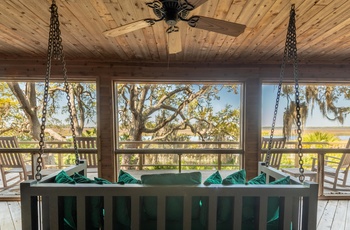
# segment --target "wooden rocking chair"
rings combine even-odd
[[[273,151],[271,151],[270,156],[270,166],[275,168],[278,169],[280,168],[280,165],[283,153],[273,153]],[[273,138],[272,143],[271,149],[280,149],[285,148],[286,138]],[[265,137],[263,138],[262,139],[262,144],[261,148],[264,149],[268,149],[269,142],[270,138],[269,137]],[[262,153],[264,154],[261,154],[261,161],[265,162],[266,160],[266,153]]]
[[[77,146],[79,150],[79,155],[80,159],[84,159],[86,160],[87,168],[87,172],[90,173],[97,173],[98,171],[98,158],[97,154],[92,154],[84,153],[83,150],[86,149],[97,148],[97,146],[96,141],[97,141],[96,137],[76,137],[76,140]]]
[[[19,178],[19,180],[10,186],[17,184],[22,181],[28,179],[29,174],[31,174],[32,169],[30,165],[26,165],[22,155],[21,153],[7,153],[3,151],[0,154],[0,169],[2,177],[3,185],[4,189],[5,188],[9,187],[7,182],[9,182],[18,178]],[[14,148],[18,148],[19,146],[16,137],[0,137],[0,148],[7,149]],[[18,173],[19,175],[15,177],[12,177],[7,179],[6,175],[10,173]]]
[[[324,173],[325,179],[324,177],[324,182],[331,184],[331,188],[336,190],[338,185],[343,187],[348,186],[347,183],[350,165],[350,139],[349,139],[346,146],[346,149],[349,149],[349,153],[343,153],[341,157],[329,156],[326,155],[325,158]],[[317,171],[316,160],[317,159],[313,159],[312,165],[312,169],[313,171]],[[350,191],[350,187],[348,187],[348,188]]]

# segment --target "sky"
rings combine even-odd
[[[273,117],[275,102],[277,94],[277,86],[271,85],[263,85],[262,92],[262,127],[271,127]],[[350,117],[346,117],[343,125],[338,122],[329,120],[323,117],[320,111],[317,106],[315,106],[312,115],[310,110],[306,122],[306,127],[333,127],[335,126],[339,127],[343,127],[350,126]],[[286,107],[287,100],[281,96],[276,123],[276,126],[282,126],[283,122],[282,120],[284,111]],[[348,103],[350,107],[350,101],[344,100],[340,100],[338,105],[346,106]]]
[[[262,90],[262,127],[271,127],[277,91],[277,85],[263,85]],[[306,123],[306,127],[350,127],[350,116],[346,118],[343,125],[338,122],[331,121],[323,117],[317,106],[315,106],[312,115],[310,110]],[[240,102],[241,94],[240,96],[241,89],[238,94],[236,94],[225,92],[220,93],[220,100],[223,103],[214,102],[214,107],[217,111],[224,108],[225,103],[230,102],[233,106],[233,108],[240,108]],[[287,99],[281,96],[278,113],[276,124],[276,127],[281,127],[283,124],[282,117],[283,119],[283,113],[286,107]],[[350,107],[350,101],[344,100],[340,100],[338,105],[346,106],[348,103]],[[66,98],[63,102],[66,103]],[[58,116],[62,118],[62,115]]]

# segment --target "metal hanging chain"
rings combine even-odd
[[[50,29],[48,42],[48,46],[47,63],[45,80],[43,105],[41,122],[42,122],[40,129],[41,129],[40,135],[39,146],[39,155],[37,159],[36,175],[35,176],[36,180],[39,181],[42,179],[41,171],[43,166],[43,162],[42,155],[44,154],[45,142],[45,128],[47,111],[48,97],[49,86],[51,73],[52,57],[55,59],[60,60],[63,66],[63,71],[65,91],[67,95],[68,107],[70,118],[71,124],[70,122],[72,134],[75,153],[75,163],[79,165],[79,157],[78,150],[76,142],[76,138],[74,125],[72,111],[72,106],[70,100],[69,92],[70,88],[67,80],[67,73],[66,64],[64,58],[61,34],[59,27],[59,21],[57,9],[57,5],[55,4],[55,0],[53,0],[50,9],[51,14],[50,21]]]
[[[302,146],[301,127],[300,102],[299,95],[298,70],[298,62],[297,55],[296,38],[295,15],[295,5],[293,4],[291,8],[287,34],[286,37],[286,41],[285,45],[284,54],[281,67],[280,76],[277,95],[274,113],[271,131],[270,137],[268,145],[268,150],[266,155],[265,164],[269,166],[272,144],[277,114],[281,91],[283,79],[285,71],[286,61],[293,61],[293,72],[295,84],[295,91],[296,113],[296,119],[298,138],[297,137],[298,143],[299,169],[300,174],[299,179],[300,182],[303,182],[305,178],[304,174]]]
[[[286,37],[290,39],[289,44],[288,54],[289,58],[293,61],[293,70],[295,85],[295,91],[296,113],[296,119],[298,138],[297,137],[298,143],[299,168],[300,175],[299,176],[299,181],[302,182],[305,180],[303,164],[302,141],[301,132],[302,134],[301,126],[302,126],[301,122],[300,107],[299,90],[298,73],[298,68],[297,47],[296,37],[295,16],[295,7],[293,4],[292,6],[289,25],[289,36]]]

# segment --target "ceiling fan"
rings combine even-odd
[[[104,32],[104,36],[114,37],[118,36],[153,25],[157,22],[164,20],[169,27],[166,31],[168,34],[168,45],[170,54],[181,52],[182,48],[180,31],[177,25],[178,21],[183,21],[187,22],[189,26],[232,36],[237,36],[244,32],[246,26],[241,24],[226,21],[202,16],[192,16],[188,18],[189,13],[197,7],[208,1],[209,0],[191,0],[190,2],[187,0],[157,0],[146,4],[148,7],[152,8],[157,19],[145,19],[133,22],[110,30]]]

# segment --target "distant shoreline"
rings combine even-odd
[[[350,127],[308,127],[304,130],[303,134],[307,134],[316,132],[317,131],[326,133],[330,133],[336,136],[350,136]],[[282,127],[275,127],[275,134],[282,134]],[[268,132],[268,134],[271,130],[271,127],[262,127],[262,132]]]

